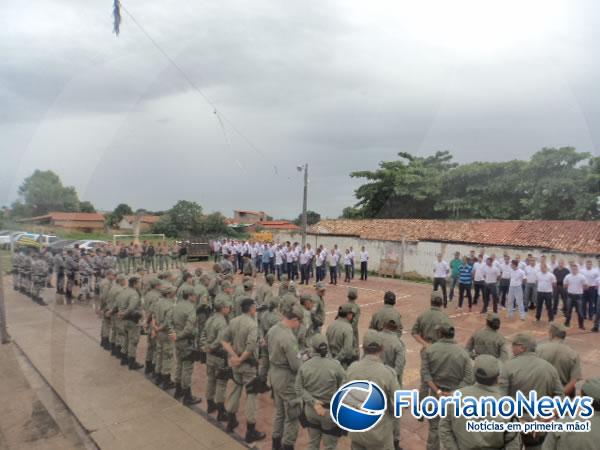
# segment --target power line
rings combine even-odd
[[[227,135],[223,121],[226,122],[232,130],[242,138],[251,149],[264,158],[267,158],[266,154],[260,149],[226,116],[218,109],[216,105],[193,81],[183,69],[159,44],[125,6],[119,2],[120,8],[129,16],[133,23],[137,26],[153,45],[164,57],[179,73],[190,86],[194,90],[210,105],[222,129],[226,143],[232,152],[231,143]],[[278,174],[278,169],[276,165],[272,165],[276,176]],[[240,168],[241,164],[236,160]]]

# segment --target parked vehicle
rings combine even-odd
[[[190,238],[189,240],[176,242],[180,245],[187,248],[187,256],[188,260],[193,259],[198,259],[209,258],[210,254],[210,245],[208,240],[203,238]]]
[[[73,249],[77,243],[79,248],[87,251],[96,249],[104,245],[106,245],[106,241],[98,240],[77,240],[65,246],[64,248],[69,249]]]
[[[20,234],[15,240],[15,243],[18,244],[20,239],[29,239],[33,240],[37,242],[42,246],[46,246],[60,239],[57,236],[51,235],[32,233],[26,233],[28,232]]]
[[[52,243],[48,245],[49,250],[54,254],[59,253],[57,252],[62,252],[64,248],[70,244],[71,244],[77,241],[72,239],[65,239],[67,240],[62,239],[64,240],[59,240]]]
[[[11,245],[11,243],[13,243],[22,235],[27,233],[23,231],[13,231],[6,235],[0,236],[0,246],[5,249],[9,249]]]

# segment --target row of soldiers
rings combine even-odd
[[[245,390],[246,443],[264,439],[264,434],[256,429],[256,396],[270,388],[275,406],[272,437],[274,449],[293,449],[301,425],[308,429],[311,449],[335,448],[342,432],[332,421],[328,411],[330,398],[345,381],[363,379],[374,381],[393,399],[393,392],[401,386],[405,362],[405,346],[401,339],[403,327],[394,292],[385,292],[383,307],[373,315],[368,331],[362,338],[363,356],[360,360],[358,326],[360,315],[356,289],[348,290],[348,302],[340,307],[335,321],[321,334],[325,319],[325,285],[317,282],[315,295],[298,295],[295,284],[284,276],[276,293],[273,274],[255,292],[252,277],[246,277],[237,286],[231,273],[223,274],[223,267],[217,263],[210,272],[161,273],[147,282],[138,277],[128,278],[109,269],[101,283],[97,310],[102,319],[101,344],[133,371],[142,367],[136,361],[137,345],[142,333],[146,333],[147,345],[145,371],[164,389],[175,389],[175,396],[190,406],[200,400],[191,394],[191,378],[195,362],[205,363],[207,376],[207,411],[226,423],[227,430],[232,433],[239,424],[237,418],[240,400]],[[573,395],[581,372],[579,358],[564,342],[567,330],[558,324],[550,324],[550,341],[537,346],[530,334],[519,334],[512,341],[512,359],[506,340],[500,332],[500,318],[492,312],[486,316],[486,325],[469,339],[466,348],[456,343],[454,325],[442,308],[443,300],[439,292],[432,292],[430,309],[419,316],[411,330],[413,338],[421,344],[421,395],[444,396],[459,388],[466,395],[515,395],[517,391],[537,391],[539,395]],[[457,448],[540,448],[545,436],[492,433],[466,433],[462,419],[451,416],[429,420],[428,449]],[[399,448],[400,429],[390,412],[376,427],[366,433],[349,433],[354,448]],[[597,443],[600,430],[596,417],[590,434],[548,435],[544,449],[551,443],[577,442],[593,437]],[[584,384],[585,394],[594,396],[599,382],[592,379]],[[233,387],[226,396],[229,383]]]

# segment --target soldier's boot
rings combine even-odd
[[[123,353],[120,351],[119,355],[120,359],[120,365],[122,365],[123,366],[128,364],[128,359],[127,355]]]
[[[128,360],[128,366],[129,370],[138,370],[144,367],[144,366],[136,362],[135,357],[129,357]]]
[[[256,430],[255,425],[256,424],[247,423],[247,429],[245,437],[245,441],[246,443],[250,443],[264,439],[266,435],[264,435],[266,434]]]
[[[172,382],[170,375],[167,374],[163,374],[163,380],[161,386],[162,389],[164,390],[168,390],[172,389],[176,387],[175,383]]]
[[[235,429],[239,424],[238,420],[237,422],[236,414],[232,413],[227,413],[227,422],[226,431],[230,433],[234,431]]]
[[[154,376],[154,383],[158,386],[160,386],[161,385],[163,381],[163,377],[162,374],[158,373],[155,373]]]
[[[208,401],[207,399],[207,414],[210,414],[216,411],[217,411],[217,406],[214,401],[214,400],[209,399]]]
[[[107,349],[107,338],[105,337],[101,337],[101,340],[100,345],[103,349]]]
[[[117,345],[115,343],[111,343],[110,345],[111,351],[111,355],[116,357],[120,357]]]
[[[218,413],[217,417],[217,421],[222,422],[228,421],[228,417],[224,406],[224,403],[216,403]]]
[[[182,401],[184,405],[189,406],[200,403],[201,402],[201,398],[193,396],[191,392],[191,388],[189,387],[184,390],[182,388],[183,394],[183,399]]]
[[[154,373],[154,368],[152,363],[151,361],[147,361],[145,362],[144,373],[147,374],[152,375],[153,371]]]
[[[175,389],[174,396],[175,399],[179,399],[183,397],[184,393],[182,388],[181,385],[178,384]]]
[[[278,438],[272,438],[272,450],[281,450],[282,440],[280,437]]]

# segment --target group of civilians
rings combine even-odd
[[[591,332],[598,332],[600,321],[600,298],[598,294],[598,287],[600,283],[600,270],[590,258],[581,264],[571,260],[567,265],[563,259],[557,259],[556,255],[551,255],[549,262],[546,255],[541,255],[539,259],[529,253],[524,262],[518,254],[512,260],[509,254],[504,254],[502,259],[498,259],[494,254],[488,255],[481,253],[477,255],[473,249],[469,255],[462,255],[457,251],[449,264],[444,260],[442,254],[438,254],[433,266],[433,289],[442,291],[444,308],[454,297],[455,290],[458,286],[458,296],[457,309],[461,310],[466,296],[469,312],[481,299],[482,305],[481,313],[486,313],[491,304],[494,313],[498,312],[499,307],[507,310],[508,318],[512,318],[517,309],[521,320],[525,320],[528,310],[535,310],[535,318],[538,322],[546,309],[549,322],[553,322],[557,317],[559,306],[565,318],[565,326],[570,326],[573,310],[576,310],[579,329],[585,330],[585,320],[593,321]],[[447,287],[450,282],[449,294]]]

